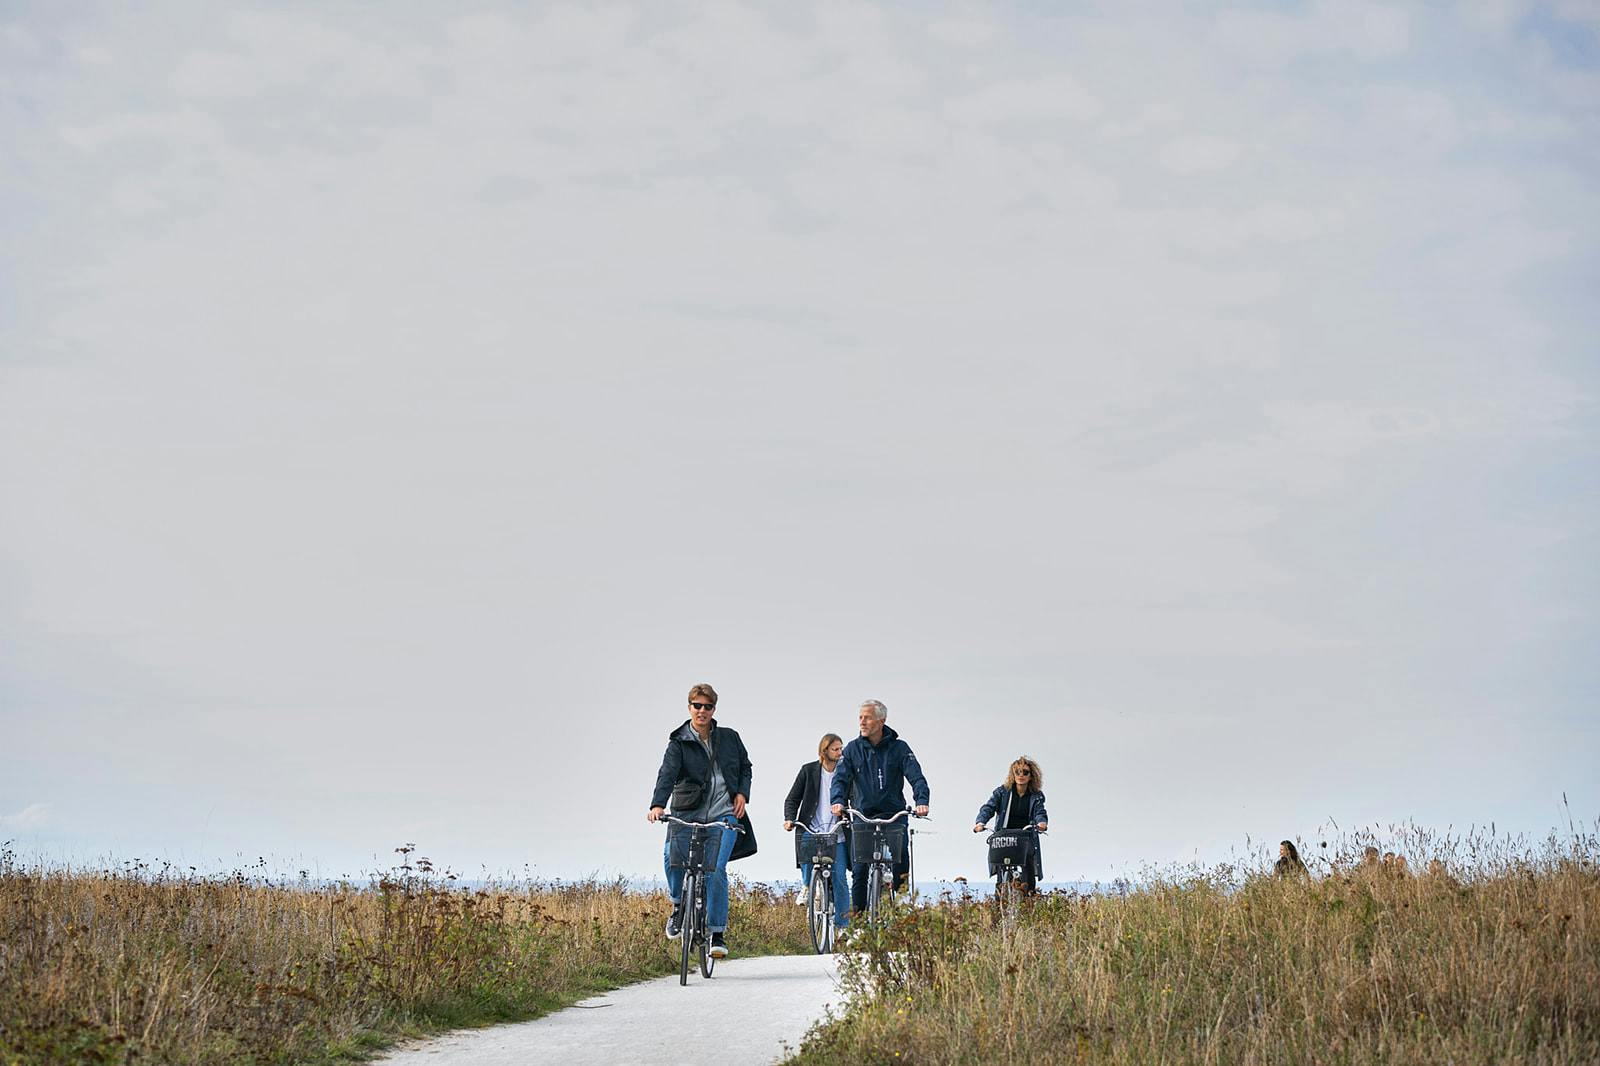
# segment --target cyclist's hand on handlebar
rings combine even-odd
[[[978,823],[973,825],[973,833],[979,833],[984,832],[986,828],[986,824]]]
[[[845,809],[843,804],[836,803],[831,805],[831,812],[837,817],[843,817]]]
[[[929,809],[928,804],[923,804],[915,807],[914,814],[918,817],[927,817]]]
[[[1048,823],[1040,822],[1037,827],[1041,831],[1048,831]]]
[[[664,813],[665,808],[661,807],[652,807],[647,814],[647,820],[653,823],[658,821]]]
[[[794,828],[795,822],[788,820],[783,821],[783,827],[785,831],[790,831]]]

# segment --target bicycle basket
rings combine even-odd
[[[691,843],[696,833],[703,834],[704,848],[699,868],[709,869],[715,866],[721,844],[721,838],[726,829],[722,827],[697,830],[671,823],[668,836],[668,863],[671,869],[687,869],[690,865]]]
[[[903,820],[889,825],[879,825],[857,822],[850,829],[850,856],[853,864],[864,864],[873,861],[873,853],[886,843],[891,854],[893,863],[897,866],[903,862],[906,843],[906,826]]]
[[[836,847],[840,833],[838,829],[826,834],[818,834],[802,829],[795,832],[796,867],[817,862],[819,858],[831,861],[837,857]]]
[[[1013,830],[996,831],[989,837],[988,864],[991,875],[996,874],[1005,864],[1017,869],[1025,869],[1034,863],[1036,840],[1035,833]]]

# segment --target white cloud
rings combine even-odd
[[[1180,175],[1192,175],[1218,173],[1231,167],[1241,154],[1241,147],[1237,142],[1224,138],[1205,135],[1187,135],[1167,142],[1160,152],[1160,162],[1169,170]]]
[[[930,23],[927,30],[929,36],[945,44],[965,48],[977,48],[992,42],[998,34],[998,28],[991,19],[972,16],[958,16],[937,19]]]
[[[138,113],[134,112],[98,117],[94,122],[82,125],[68,124],[61,129],[60,135],[65,142],[79,149],[92,152],[127,141],[147,141],[157,146],[182,145],[186,148],[219,145],[223,140],[219,123],[209,115],[191,108],[177,111]]]
[[[50,822],[50,810],[48,804],[34,803],[13,814],[0,815],[0,832],[30,832],[44,827]]]
[[[1560,19],[1596,30],[1600,30],[1600,8],[1588,0],[1553,0],[1552,5],[1554,12]]]
[[[1216,19],[1212,39],[1221,48],[1240,57],[1271,66],[1281,66],[1308,54],[1350,53],[1364,60],[1390,59],[1405,53],[1410,46],[1412,19],[1410,11],[1390,4],[1321,0],[1301,13],[1293,14],[1276,11],[1233,9],[1222,12]]]
[[[1532,0],[1466,0],[1461,7],[1468,21],[1472,24],[1497,30],[1503,30],[1513,25],[1524,16],[1534,6]]]
[[[1102,104],[1073,78],[1065,75],[1051,75],[1027,80],[1012,80],[989,85],[952,102],[945,109],[949,116],[960,122],[979,123],[1062,120],[1077,121],[1092,119],[1101,114]]]

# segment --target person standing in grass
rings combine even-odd
[[[1023,829],[1032,826],[1043,832],[1049,828],[1042,781],[1042,773],[1036,761],[1023,754],[1014,760],[1003,783],[995,789],[988,800],[979,808],[973,829],[974,833],[984,832],[990,819],[999,816],[995,831]],[[1026,891],[1032,893],[1043,868],[1036,838],[1033,856],[1024,874]]]
[[[830,802],[832,784],[844,746],[841,736],[827,732],[818,743],[818,760],[803,764],[784,801],[784,830],[789,831],[799,825],[803,832],[819,835],[841,828],[835,852],[832,882],[836,926],[842,930],[847,924],[850,899],[848,876],[848,831],[833,812]],[[801,866],[803,886],[810,886],[813,864],[806,863]]]
[[[745,834],[721,831],[720,846],[708,860],[709,869],[705,881],[707,893],[707,928],[711,935],[711,956],[726,958],[725,934],[728,920],[728,887],[725,868],[729,861],[754,853],[754,835],[745,811],[752,778],[752,765],[739,733],[719,725],[714,717],[718,698],[710,684],[697,684],[688,692],[689,719],[670,733],[646,819],[654,823],[662,817],[670,798],[672,815],[694,823],[718,821],[745,829]],[[668,939],[681,935],[683,871],[671,868],[670,834],[663,856],[673,908],[665,928]]]
[[[831,807],[835,816],[843,817],[847,799],[855,809],[872,818],[890,817],[905,810],[904,787],[908,779],[912,785],[916,816],[927,816],[930,794],[928,784],[914,752],[895,730],[886,726],[887,708],[880,700],[868,700],[859,705],[858,718],[861,734],[844,748],[831,788]],[[868,863],[858,863],[851,866],[852,905],[857,912],[867,909]],[[909,854],[903,850],[894,872],[894,889],[903,888],[909,867]]]
[[[1275,876],[1286,879],[1309,879],[1309,872],[1299,855],[1296,847],[1290,840],[1282,840],[1280,844],[1280,855],[1275,864]]]

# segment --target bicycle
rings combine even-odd
[[[836,914],[832,882],[840,831],[837,827],[826,834],[811,833],[802,823],[795,826],[796,866],[811,864],[812,871],[805,902],[809,930],[814,949],[818,955],[833,951]]]
[[[997,830],[987,838],[989,870],[996,880],[995,896],[1003,903],[1024,892],[1027,884],[1029,871],[1038,872],[1038,838],[1040,831],[1037,826],[1030,825],[1017,829]]]
[[[710,830],[744,832],[741,828],[720,822],[698,823],[663,814],[660,821],[668,823],[671,867],[685,870],[679,894],[680,924],[680,985],[687,985],[691,955],[697,955],[699,968],[703,978],[710,979],[715,965],[715,958],[711,953],[711,933],[708,928],[705,875],[708,871],[705,856]],[[673,824],[690,829],[686,840],[681,833],[676,839],[670,838]],[[721,842],[720,833],[716,838],[718,847]]]
[[[867,916],[868,922],[876,922],[884,898],[892,887],[895,867],[908,843],[907,826],[895,826],[898,821],[911,815],[908,809],[884,819],[872,818],[852,808],[847,808],[846,813],[851,819],[851,859],[853,864],[868,864]]]

